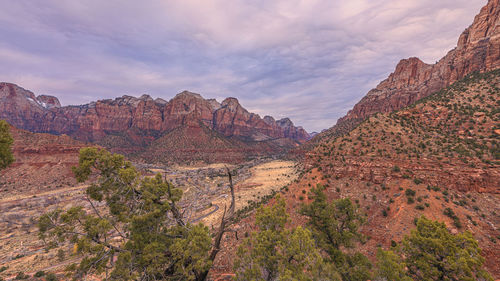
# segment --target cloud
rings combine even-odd
[[[130,0],[91,0],[75,1],[49,0],[41,2],[29,0],[0,1],[0,37],[1,80],[16,83],[39,94],[50,94],[58,96],[63,104],[78,104],[128,94],[139,95],[143,93],[168,99],[185,89],[197,92],[206,97],[223,98],[229,96],[237,97],[246,108],[262,115],[272,115],[278,118],[288,117],[311,132],[330,127],[342,116],[371,88],[390,73],[400,59],[416,55],[429,63],[435,62],[455,46],[459,35],[472,21],[485,0],[285,0],[268,1],[260,0],[206,1],[184,0],[153,0],[141,3]]]

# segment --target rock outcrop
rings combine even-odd
[[[310,138],[306,131],[300,127],[295,127],[289,119],[265,121],[259,115],[249,112],[241,106],[236,98],[227,98],[221,104],[214,100],[206,100],[201,95],[185,91],[177,95],[168,102],[161,99],[154,99],[147,95],[143,95],[138,98],[126,95],[115,99],[102,100],[79,106],[61,106],[57,98],[50,96],[40,96],[36,97],[33,93],[13,84],[7,83],[0,83],[0,119],[5,119],[14,126],[33,132],[39,132],[57,134],[66,134],[80,141],[93,142],[104,146],[116,152],[129,153],[134,153],[142,151],[148,146],[165,135],[180,127],[207,128],[214,131],[222,137],[235,139],[245,142],[252,142],[273,141],[279,139],[288,139],[292,141],[278,142],[288,146],[292,143],[303,143]],[[203,130],[193,130],[199,132]]]
[[[336,125],[327,131],[326,135],[338,135],[350,130],[369,116],[379,112],[391,112],[407,106],[418,100],[444,88],[473,72],[484,72],[500,68],[500,9],[499,0],[490,0],[475,18],[473,24],[461,34],[456,48],[452,50],[444,57],[435,64],[427,64],[416,58],[412,58],[401,60],[392,74],[375,88],[369,91],[346,115],[338,120]]]

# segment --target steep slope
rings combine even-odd
[[[84,143],[76,141],[65,135],[60,136],[56,136],[49,134],[33,133],[12,127],[11,132],[14,139],[14,143],[12,148],[15,159],[14,163],[0,173],[0,186],[2,186],[2,195],[7,196],[13,196],[17,194],[33,193],[37,193],[45,189],[51,189],[76,183],[70,167],[78,165],[79,149],[88,146]]]
[[[146,94],[140,97],[124,96],[111,100],[102,100],[79,106],[61,106],[57,98],[49,96],[36,97],[33,93],[13,84],[0,83],[0,117],[17,127],[34,132],[45,132],[55,134],[66,134],[78,140],[99,144],[115,152],[138,155],[160,138],[184,139],[189,144],[186,138],[174,136],[171,132],[182,132],[178,128],[198,126],[198,132],[204,131],[203,126],[226,138],[238,141],[238,148],[249,157],[255,156],[252,151],[273,155],[305,141],[310,138],[306,131],[300,127],[295,127],[289,119],[275,120],[271,117],[265,120],[243,108],[235,98],[227,98],[221,104],[214,100],[207,100],[198,94],[185,91],[177,95],[168,102],[161,99],[153,99]],[[199,140],[195,141],[201,145],[201,139],[210,140],[201,135]],[[199,137],[191,131],[190,138]],[[196,155],[192,154],[194,160],[199,160]],[[260,143],[262,148],[254,148]],[[268,142],[276,144],[269,147]],[[217,159],[218,155],[211,158]],[[249,147],[244,146],[248,142]],[[179,146],[185,145],[179,142]]]
[[[336,125],[325,132],[316,136],[314,142],[319,141],[322,137],[337,136],[349,131],[368,117],[379,112],[390,112],[400,109],[445,87],[473,72],[477,71],[484,72],[500,68],[500,0],[489,0],[487,4],[475,18],[473,23],[461,34],[456,47],[434,65],[427,64],[416,58],[412,58],[401,60],[392,74],[375,88],[369,91],[346,115],[338,120]]]
[[[500,208],[498,202],[500,195],[500,70],[481,74],[473,74],[443,90],[411,106],[394,113],[379,114],[372,116],[350,132],[341,137],[328,139],[318,146],[306,157],[306,166],[309,170],[296,185],[291,186],[287,197],[294,205],[300,197],[307,200],[306,192],[318,183],[325,185],[331,198],[350,197],[367,211],[368,219],[363,232],[372,239],[365,245],[359,246],[372,257],[377,245],[389,246],[392,240],[399,241],[412,227],[414,218],[422,215],[445,222],[453,232],[470,230],[482,246],[488,269],[498,278],[500,274],[497,262],[500,256],[499,244]]]
[[[402,171],[406,171],[432,185],[442,185],[462,191],[472,191],[495,193],[500,193],[500,145],[498,141],[500,137],[500,69],[482,74],[475,73],[445,89],[430,96],[405,109],[389,114],[378,114],[371,117],[343,137],[333,138],[317,146],[307,158],[311,166],[325,162],[335,163],[325,170],[333,176],[358,176],[363,179],[380,183],[387,177],[403,176],[405,172],[390,172],[396,164]]]

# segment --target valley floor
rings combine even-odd
[[[168,167],[147,165],[137,165],[147,176],[161,173],[173,184],[182,188],[184,192],[181,204],[187,211],[185,215],[191,223],[201,222],[210,227],[218,224],[225,206],[230,204],[228,180],[226,167],[230,169],[234,175],[233,179],[235,187],[237,210],[244,208],[252,202],[257,202],[273,191],[277,191],[297,178],[297,164],[291,161],[273,160],[257,160],[237,165],[216,164],[194,167],[173,166]],[[41,188],[34,185],[20,187],[14,195],[9,195],[5,192],[0,193],[0,211],[2,215],[0,219],[0,265],[7,267],[0,273],[0,277],[7,279],[14,278],[20,271],[32,275],[40,270],[56,272],[61,272],[67,265],[79,260],[73,256],[73,245],[67,245],[63,248],[64,256],[58,253],[57,249],[45,251],[43,243],[38,238],[36,218],[42,214],[58,207],[67,208],[77,205],[82,205],[88,209],[92,208],[86,199],[85,191],[86,185],[73,185],[50,188]]]

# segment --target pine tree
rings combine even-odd
[[[10,126],[6,121],[2,120],[0,120],[0,170],[4,169],[12,163],[14,162],[14,158],[12,154],[11,147],[13,143],[13,139],[10,133]]]

